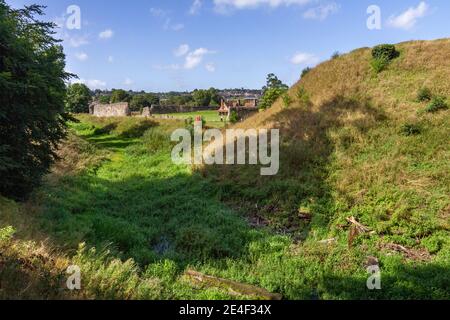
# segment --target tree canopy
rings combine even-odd
[[[113,89],[112,92],[110,100],[110,103],[129,102],[131,101],[131,95],[126,91],[122,89]]]
[[[147,93],[142,93],[144,94],[138,94],[133,96],[130,103],[130,107],[132,111],[140,111],[144,108],[146,107],[150,107],[153,105],[159,104],[159,98],[155,95]]]
[[[216,88],[211,88],[207,90],[198,89],[194,90],[192,94],[194,104],[197,106],[216,106],[220,104],[220,97]]]
[[[67,90],[66,99],[66,111],[73,113],[89,113],[89,104],[91,100],[91,92],[89,88],[85,85],[80,83],[76,83],[68,86]]]
[[[272,73],[267,76],[267,81],[266,86],[263,87],[263,95],[260,102],[259,109],[265,109],[269,108],[275,103],[277,99],[283,95],[288,91],[289,87],[280,80],[278,78],[275,74]]]
[[[40,180],[56,157],[55,150],[61,139],[65,137],[66,131],[65,121],[70,117],[64,111],[66,88],[65,82],[72,76],[65,72],[65,56],[59,42],[53,38],[55,24],[37,20],[43,13],[41,6],[33,5],[20,9],[13,9],[6,4],[4,0],[0,0],[0,175],[2,179],[0,186],[0,193],[17,199],[24,198]]]

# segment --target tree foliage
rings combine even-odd
[[[145,93],[147,94],[138,94],[133,96],[130,103],[130,109],[133,111],[140,111],[144,108],[146,107],[150,107],[153,105],[159,104],[159,99],[156,95]]]
[[[194,90],[192,94],[193,101],[196,106],[218,106],[220,103],[220,97],[217,90],[215,88],[211,88],[207,90],[198,89]]]
[[[68,86],[67,90],[66,99],[66,111],[73,113],[89,113],[89,104],[91,100],[91,92],[87,86],[83,84],[79,83],[75,83]]]
[[[129,102],[131,101],[131,97],[129,93],[126,91],[122,89],[113,89],[112,92],[110,102],[111,103]]]
[[[266,86],[263,87],[263,95],[259,104],[260,109],[265,109],[270,108],[275,101],[282,96],[288,91],[289,87],[279,80],[277,76],[272,73],[267,76],[267,81]]]
[[[1,178],[0,193],[18,199],[24,198],[40,180],[43,174],[47,172],[51,164],[56,158],[55,150],[60,140],[65,137],[66,131],[65,122],[69,117],[64,110],[66,87],[65,82],[72,76],[65,72],[65,56],[62,48],[53,37],[55,24],[38,21],[39,16],[43,14],[42,7],[35,5],[29,6],[22,9],[13,9],[6,4],[4,0],[0,0],[0,174]]]

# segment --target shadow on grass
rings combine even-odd
[[[85,176],[71,177],[58,187],[48,191],[52,196],[47,199],[42,219],[45,231],[60,244],[73,248],[82,242],[100,248],[111,243],[115,252],[123,258],[134,258],[139,264],[144,265],[167,258],[176,261],[182,265],[200,263],[207,260],[241,256],[249,238],[249,228],[241,218],[219,202],[213,189],[196,175],[177,175],[167,178],[153,178],[137,176],[117,181],[104,180],[94,176]]]
[[[398,262],[386,269],[381,266],[381,289],[377,290],[369,290],[366,285],[368,276],[360,277],[346,277],[325,275],[321,280],[320,287],[321,291],[326,292],[326,296],[342,299],[358,300],[379,299],[392,299],[396,300],[413,299],[424,299],[431,300],[450,299],[450,291],[445,288],[450,288],[450,280],[448,276],[450,272],[450,266],[448,265],[434,263],[422,264],[404,263],[397,261]]]
[[[369,100],[357,99],[349,99],[338,96],[316,109],[306,106],[285,109],[266,120],[280,130],[280,169],[278,175],[266,177],[261,176],[259,166],[210,166],[203,169],[202,174],[217,183],[221,188],[221,198],[238,210],[248,216],[251,220],[264,225],[268,225],[284,233],[292,234],[299,240],[306,239],[311,225],[323,227],[327,226],[333,213],[334,205],[331,188],[327,180],[330,173],[330,165],[336,146],[330,136],[330,132],[335,132],[345,127],[354,129],[362,135],[379,121],[386,118],[380,109],[373,107]],[[352,143],[351,137],[343,137],[342,145],[348,145]]]

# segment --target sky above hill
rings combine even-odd
[[[406,0],[398,1],[378,0],[150,0],[113,1],[108,0],[6,0],[13,8],[35,3],[47,6],[45,19],[57,23],[59,27],[57,36],[62,39],[67,59],[67,70],[75,74],[92,89],[104,89],[119,88],[152,91],[183,91],[198,88],[262,88],[267,73],[273,73],[290,85],[298,80],[302,69],[328,59],[336,51],[344,53],[360,47],[368,47],[381,43],[394,43],[411,40],[450,37],[450,2],[441,0]]]

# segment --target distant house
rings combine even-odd
[[[258,107],[259,99],[252,97],[247,97],[243,99],[222,99],[220,107],[218,111],[219,115],[223,121],[224,117],[227,120],[229,120],[232,112],[235,111],[240,119],[246,118],[253,113],[258,111]]]
[[[91,114],[98,117],[122,117],[131,116],[131,111],[127,102],[120,102],[122,103],[108,104],[104,104],[94,103],[90,105],[89,110],[90,114]]]

